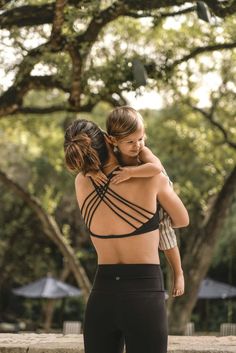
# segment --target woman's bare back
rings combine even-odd
[[[116,207],[111,208],[103,201],[100,202],[93,215],[90,226],[90,232],[104,236],[109,235],[119,235],[132,233],[134,227],[139,228],[141,223],[145,223],[150,216],[150,213],[155,214],[157,207],[157,200],[156,196],[157,192],[156,181],[156,177],[150,178],[136,178],[130,179],[119,184],[109,184],[109,188],[110,192],[109,197]],[[92,236],[91,239],[98,256],[98,264],[133,263],[146,263],[159,264],[158,246],[159,242],[159,232],[157,228],[156,230],[141,234],[120,238],[99,238]],[[90,178],[85,177],[80,173],[76,179],[76,192],[80,210],[86,199],[88,200],[90,195],[95,189]],[[122,198],[150,212],[142,212],[143,216],[137,212],[137,208],[131,208],[121,200],[112,198],[112,191]],[[120,215],[124,216],[125,220],[123,219],[114,212],[117,208]],[[127,223],[127,219],[131,224]]]

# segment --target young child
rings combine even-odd
[[[117,184],[134,177],[150,177],[161,172],[166,173],[160,161],[145,145],[145,134],[142,116],[134,109],[127,106],[123,106],[114,109],[109,116],[106,123],[107,133],[106,140],[114,146],[114,151],[122,167],[117,171],[113,172],[114,176],[112,177],[111,182]],[[159,214],[160,218],[159,232],[160,230],[160,239],[159,248],[164,251],[166,257],[172,269],[173,279],[172,293],[173,297],[179,296],[184,293],[184,279],[179,250],[177,245],[176,236],[171,224],[171,219],[162,207]],[[90,174],[98,185],[107,179],[101,170],[96,173]]]

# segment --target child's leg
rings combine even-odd
[[[178,296],[184,294],[184,277],[182,268],[181,264],[181,260],[178,246],[176,246],[172,248],[167,250],[164,250],[165,255],[172,269],[174,280],[172,291],[172,293],[173,297]]]

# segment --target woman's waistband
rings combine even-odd
[[[101,264],[97,267],[92,290],[113,291],[118,292],[121,291],[164,291],[163,277],[161,268],[159,264]]]
[[[97,267],[96,274],[97,276],[106,278],[113,277],[116,275],[122,276],[125,278],[132,278],[153,277],[160,276],[162,271],[160,265],[161,264],[149,264],[143,263],[141,264],[99,264]]]

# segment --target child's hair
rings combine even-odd
[[[136,110],[129,106],[122,106],[114,109],[109,115],[106,122],[106,127],[108,135],[110,135],[119,139],[126,137],[131,134],[135,132],[140,126],[141,125],[143,125],[143,119],[140,113],[139,114]]]
[[[85,174],[91,171],[99,170],[99,169],[106,161],[108,157],[108,150],[105,141],[104,135],[100,128],[93,122],[84,119],[80,119],[74,121],[66,130],[65,134],[64,145],[65,159],[66,165],[70,171],[81,172]]]

